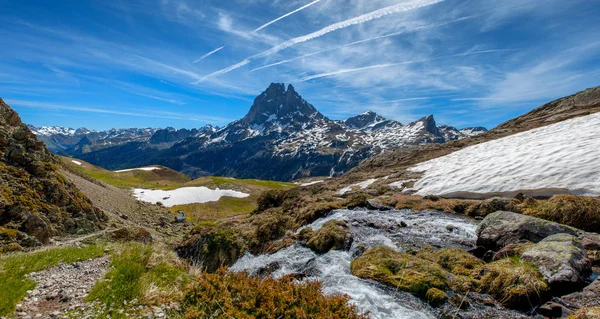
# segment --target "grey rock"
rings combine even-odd
[[[584,249],[591,250],[600,250],[600,234],[599,234],[587,232],[582,234],[579,237],[581,241],[581,243]]]
[[[548,237],[533,246],[526,248],[520,259],[530,262],[538,267],[540,272],[549,284],[553,293],[560,295],[578,290],[586,284],[586,280],[592,272],[590,261],[578,238],[569,234],[556,234]]]
[[[594,307],[600,306],[600,279],[596,279],[593,283],[586,287],[581,291],[575,292],[565,296],[562,296],[561,299],[565,302],[573,306],[573,308]]]
[[[536,243],[551,235],[562,233],[577,235],[580,231],[572,227],[545,220],[538,218],[505,211],[498,211],[487,216],[479,225],[476,232],[478,237],[477,242],[477,246],[485,247],[490,250],[497,251],[512,243],[516,243],[522,240],[527,240]]]

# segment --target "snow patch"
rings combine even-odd
[[[309,186],[317,184],[324,182],[324,180],[316,180],[318,181],[313,181],[300,184],[300,186],[305,187],[305,186]]]
[[[196,203],[203,203],[217,201],[222,197],[227,196],[227,197],[244,198],[251,195],[245,193],[231,190],[210,189],[202,186],[203,187],[185,187],[173,190],[155,190],[141,189],[139,188],[133,189],[133,195],[138,200],[155,204],[160,201],[165,207],[171,207],[176,205],[180,205]]]
[[[358,187],[361,189],[365,189],[377,181],[377,179],[370,179],[365,181],[350,185],[346,187],[339,190],[338,193],[338,194],[343,195],[348,192],[352,190],[354,187]]]
[[[600,196],[600,173],[597,168],[600,157],[600,112],[588,116],[572,119],[465,148],[445,156],[421,163],[408,170],[416,172],[424,172],[423,177],[415,184],[414,189],[421,195],[432,194],[453,197],[472,197],[513,196],[520,192],[531,195],[548,196],[560,193],[569,193],[587,196]]]
[[[150,171],[162,169],[159,167],[140,167],[142,168],[137,168],[127,169],[115,171],[113,172],[117,173],[128,172],[137,170],[146,171]]]
[[[72,160],[73,163],[79,166],[83,165],[82,164],[80,161]]]
[[[415,179],[409,179],[407,180],[402,180],[390,183],[388,186],[402,189],[405,188],[407,183],[418,181]]]

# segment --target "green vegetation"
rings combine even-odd
[[[549,199],[544,201],[529,200],[524,203],[523,213],[529,215],[571,226],[580,229],[593,232],[600,232],[600,200],[594,198],[569,195],[556,195]]]
[[[243,273],[234,273],[222,268],[212,274],[203,274],[195,278],[194,283],[186,293],[183,304],[186,318],[238,318],[242,319],[259,318],[328,318],[332,319],[341,318],[357,319],[368,317],[358,314],[354,306],[348,305],[346,296],[323,296],[319,282],[298,282],[291,276],[280,279],[253,277]]]
[[[549,292],[549,288],[543,277],[534,265],[523,261],[516,257],[512,257],[493,262],[483,267],[483,274],[481,278],[481,291],[489,294],[505,306],[513,309],[526,310],[530,309],[544,301]]]
[[[122,246],[111,258],[111,269],[104,278],[96,284],[88,296],[86,300],[102,303],[104,311],[102,317],[109,315],[113,318],[125,318],[127,311],[118,311],[127,309],[127,304],[134,300],[147,304],[158,304],[181,299],[182,295],[181,290],[189,281],[187,266],[180,262],[171,252],[148,245],[129,243]]]
[[[256,200],[258,195],[252,195],[245,198],[223,197],[218,201],[203,203],[197,203],[182,205],[177,205],[170,208],[170,210],[173,214],[177,214],[178,211],[183,211],[189,220],[194,223],[205,220],[211,220],[231,217],[234,216],[248,214],[255,210],[257,206]]]
[[[325,253],[331,250],[342,250],[349,246],[352,242],[351,233],[348,229],[348,224],[344,221],[332,220],[327,222],[318,230],[309,234],[306,246],[318,253]]]
[[[167,168],[162,168],[158,170],[147,171],[139,170],[134,170],[126,172],[118,173],[103,169],[78,159],[82,165],[75,164],[71,158],[61,157],[63,164],[71,170],[79,174],[105,183],[120,188],[137,188],[160,189],[174,189],[180,187],[192,179],[180,173]]]
[[[393,287],[399,290],[413,293],[424,298],[427,292],[430,288],[436,288],[442,290],[448,289],[449,285],[446,272],[438,265],[427,260],[407,254],[395,251],[390,248],[382,246],[378,246],[368,250],[360,257],[351,262],[351,270],[352,274],[360,278],[376,280]]]
[[[91,245],[80,248],[74,247],[58,248],[32,253],[24,253],[7,256],[0,258],[0,316],[5,316],[11,314],[15,309],[15,305],[25,297],[27,290],[32,290],[36,283],[26,278],[27,274],[38,271],[63,263],[70,263],[103,256],[105,251],[106,245],[98,245]]]

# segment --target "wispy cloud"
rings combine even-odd
[[[275,19],[270,21],[255,29],[253,32],[255,32],[259,31],[276,22],[296,13],[305,9],[321,1],[322,0],[315,0],[301,7],[283,15]]]
[[[113,110],[102,107],[101,108],[82,106],[47,103],[43,102],[22,100],[9,99],[5,101],[8,105],[31,108],[58,110],[105,114],[136,117],[157,118],[164,118],[178,120],[195,121],[205,123],[227,123],[232,119],[212,116],[206,116],[195,114],[188,114],[172,112],[152,111],[146,110],[145,112],[141,112],[138,110],[127,110],[123,108],[119,110]]]
[[[357,68],[343,69],[331,72],[317,74],[303,78],[301,81],[304,82],[316,79],[332,76],[362,71],[375,69],[386,68],[403,65],[417,63],[428,62],[445,58],[466,56],[493,53],[506,52],[511,51],[515,51],[515,49],[498,49],[496,50],[490,50],[472,51],[463,53],[444,56],[428,59],[415,60],[411,61],[407,61],[395,63],[379,64]]]
[[[410,27],[400,31],[391,33],[368,38],[356,41],[346,44],[313,52],[299,56],[293,58],[280,61],[259,67],[252,69],[251,72],[257,71],[263,69],[291,62],[312,56],[345,48],[356,45],[369,42],[371,41],[383,39],[400,35],[408,33],[440,27],[459,22],[475,18],[477,16],[468,16],[441,23],[438,23],[420,26]]]
[[[196,63],[203,60],[208,57],[216,53],[226,47],[224,46],[222,46],[205,54],[199,58],[193,61],[193,63]]]
[[[354,18],[335,23],[309,34],[291,39],[277,45],[268,50],[262,52],[247,58],[238,63],[231,66],[204,76],[201,80],[194,83],[196,84],[207,79],[225,74],[246,65],[254,60],[268,56],[295,45],[301,43],[315,39],[335,31],[381,18],[388,15],[408,11],[442,2],[445,0],[414,0],[404,3],[390,6],[361,15]]]

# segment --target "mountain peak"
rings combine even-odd
[[[349,118],[343,122],[349,127],[356,129],[361,129],[371,125],[379,123],[388,120],[383,117],[372,111],[367,111],[359,115]]]
[[[268,122],[291,123],[291,122],[304,123],[308,122],[312,120],[324,119],[325,117],[299,95],[291,84],[286,88],[284,83],[271,83],[269,87],[256,98],[249,112],[241,121],[250,125],[263,125]]]

